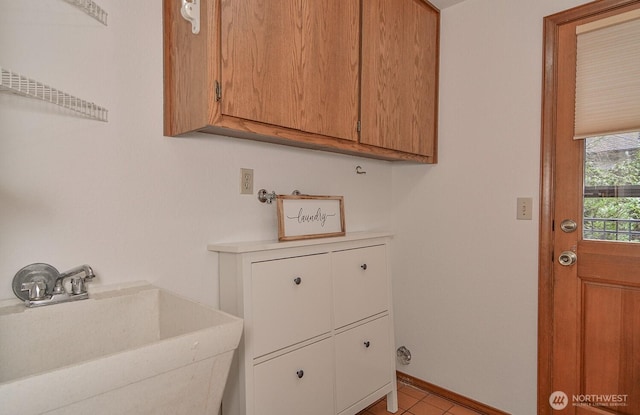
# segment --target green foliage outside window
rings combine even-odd
[[[635,241],[640,241],[640,222],[637,223],[631,220],[640,220],[640,197],[584,197],[585,238],[589,239],[597,239]],[[588,141],[585,165],[585,188],[595,186],[635,186],[640,185],[640,152],[636,149],[619,152],[600,153],[590,153]],[[612,220],[590,221],[586,219],[612,219]],[[613,219],[621,219],[626,221],[617,221]],[[632,234],[639,231],[638,235]]]

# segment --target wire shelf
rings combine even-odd
[[[72,95],[56,89],[42,83],[7,70],[0,67],[1,76],[0,79],[0,91],[4,91],[27,97],[38,99],[55,104],[61,107],[69,109],[85,117],[96,120],[106,122],[108,121],[108,110],[93,103],[76,97]]]
[[[107,26],[107,19],[108,13],[105,11],[92,0],[63,0],[66,2],[78,8],[90,16]]]

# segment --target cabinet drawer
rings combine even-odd
[[[391,381],[392,370],[391,365],[392,353],[390,340],[389,325],[389,317],[385,316],[337,335],[335,339],[336,371],[336,397],[338,413],[359,401]]]
[[[337,252],[333,254],[332,264],[334,291],[334,305],[335,327],[338,328],[370,316],[388,309],[388,290],[386,252],[385,246],[381,245]]]
[[[284,259],[252,264],[252,310],[253,324],[252,330],[253,358],[260,356],[330,331],[331,327],[331,283],[329,254],[317,255]]]
[[[274,415],[293,414],[326,415],[334,413],[333,398],[333,363],[331,347],[331,339],[326,339],[260,364],[254,367],[254,395],[255,415]]]

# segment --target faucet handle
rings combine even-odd
[[[84,281],[84,279],[80,277],[73,277],[71,280],[71,290],[73,295],[81,294],[86,293],[86,289]]]
[[[45,281],[30,281],[32,282],[23,283],[21,286],[21,291],[28,291],[28,296],[29,300],[41,300],[45,298],[46,294],[46,289],[47,287]]]

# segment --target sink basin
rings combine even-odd
[[[0,407],[5,414],[22,414],[217,414],[233,354],[239,342],[242,330],[242,320],[215,309],[191,301],[146,283],[136,283],[125,286],[91,289],[89,299],[46,307],[29,309],[16,301],[11,300],[0,303]]]

